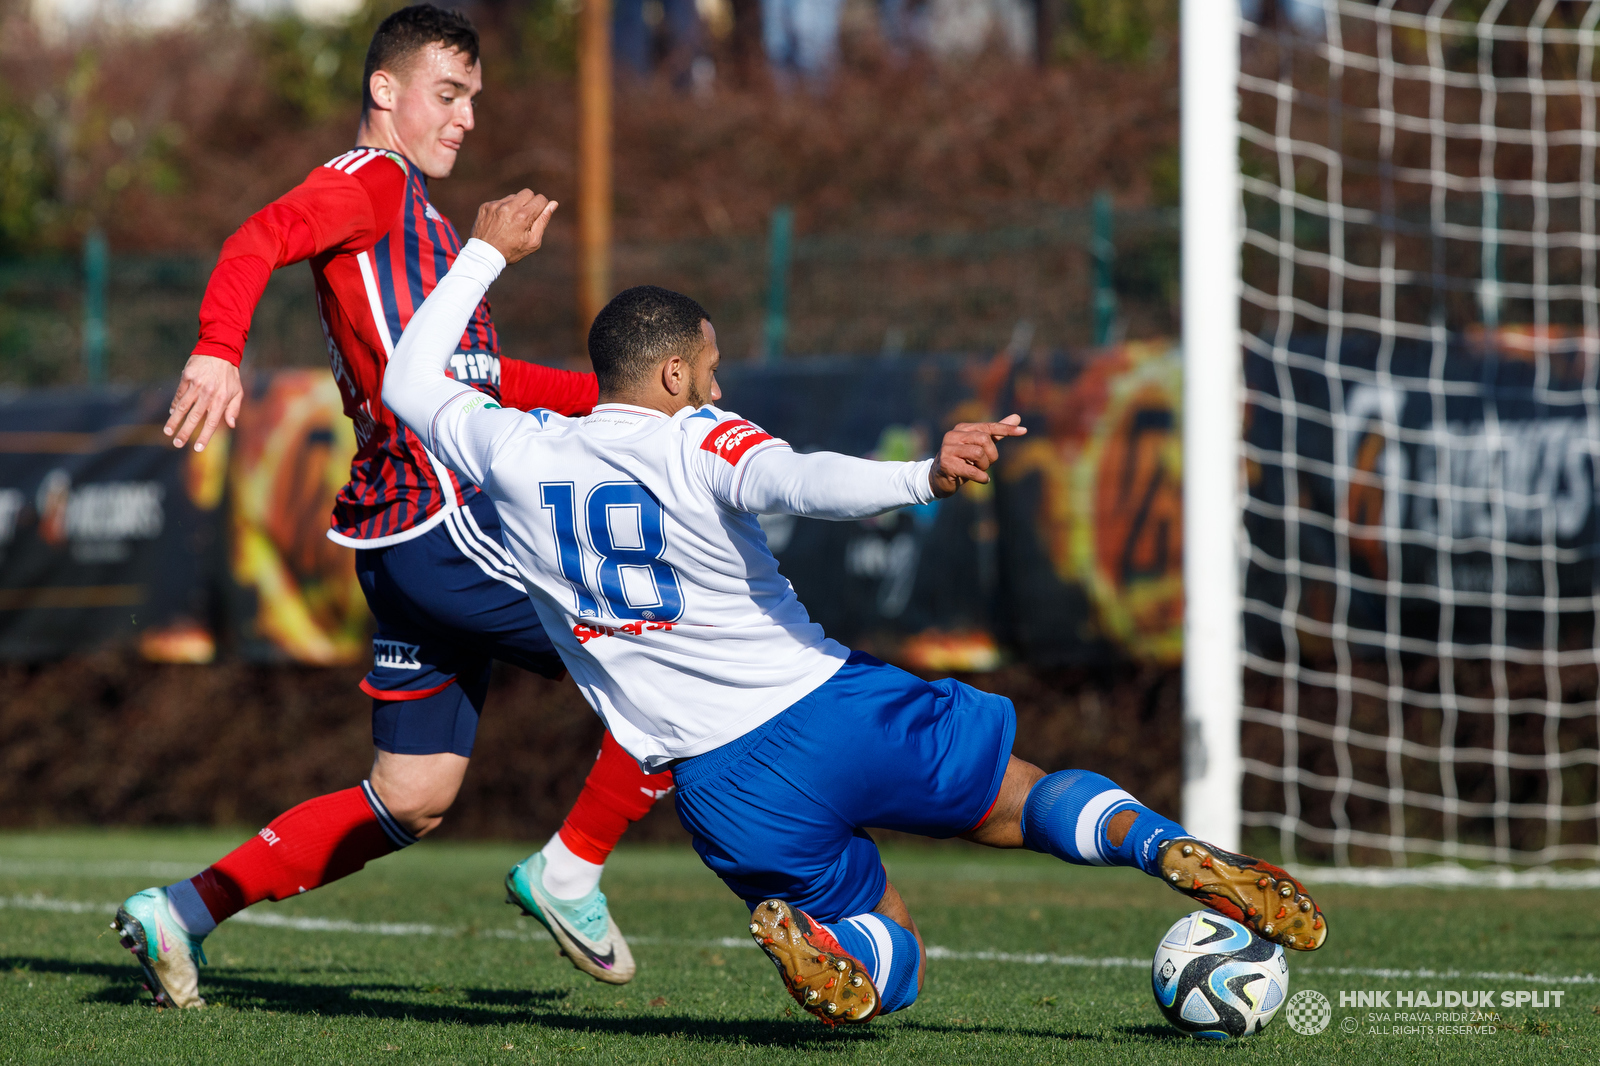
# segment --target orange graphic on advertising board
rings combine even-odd
[[[349,461],[357,449],[352,424],[344,417],[337,385],[325,372],[280,371],[270,377],[264,394],[248,401],[234,439],[232,568],[235,581],[257,592],[256,631],[293,660],[318,664],[356,663],[366,655],[370,617],[355,573],[353,552],[326,539],[333,499],[348,477]]]
[[[1062,382],[1023,366],[1016,376],[1016,404],[1020,409],[1043,413],[1047,432],[1025,438],[1006,461],[1008,478],[1038,472],[1043,487],[1037,528],[1057,576],[1088,589],[1100,633],[1146,661],[1175,662],[1181,658],[1183,613],[1182,546],[1181,356],[1169,342],[1130,342],[1097,354],[1074,379]]]
[[[1347,512],[1351,531],[1349,539],[1351,555],[1365,561],[1370,576],[1379,580],[1387,579],[1387,536],[1384,527],[1384,508],[1385,494],[1380,482],[1382,475],[1380,463],[1388,441],[1381,433],[1369,432],[1359,439],[1347,494]]]

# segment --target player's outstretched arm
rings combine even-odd
[[[203,450],[223,420],[234,428],[243,401],[239,368],[253,313],[274,270],[336,248],[351,251],[372,246],[400,209],[406,182],[405,165],[392,158],[367,159],[354,175],[336,168],[347,156],[314,170],[303,183],[250,217],[225,243],[207,285],[199,313],[200,336],[171,405],[164,431],[180,449],[192,438],[197,452]]]
[[[725,504],[735,509],[758,514],[785,514],[839,521],[871,517],[897,508],[928,503],[934,499],[930,479],[934,461],[906,462],[881,462],[830,452],[796,453],[779,443],[758,450],[745,459],[742,475],[730,468],[725,471],[716,466],[721,460],[708,460],[715,480],[713,490]]]
[[[713,476],[713,491],[730,507],[759,514],[779,513],[832,520],[859,519],[949,496],[966,480],[989,481],[988,469],[998,456],[997,440],[1027,433],[1016,414],[996,423],[959,424],[944,437],[938,457],[920,462],[879,462],[829,452],[795,453],[779,442],[765,443],[745,458],[741,476],[727,463],[706,459]]]
[[[486,291],[505,266],[537,250],[556,204],[525,190],[520,194],[482,206],[472,235],[446,276],[442,278],[409,322],[384,373],[383,403],[452,470],[478,484],[486,482],[496,439],[519,416],[502,410],[485,395],[446,376],[446,367],[467,324]]]
[[[597,377],[591,372],[576,372],[549,367],[502,355],[500,391],[503,406],[521,410],[544,409],[568,416],[588,415],[598,401]]]

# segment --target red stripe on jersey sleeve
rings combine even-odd
[[[736,465],[751,448],[774,438],[749,421],[740,419],[719,423],[707,435],[702,442],[700,449],[719,456],[732,465]]]

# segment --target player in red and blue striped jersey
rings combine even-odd
[[[202,1006],[197,984],[200,943],[216,924],[261,899],[278,900],[327,884],[437,827],[464,779],[493,658],[556,677],[564,670],[528,599],[518,568],[501,543],[499,517],[487,496],[447,471],[380,401],[385,367],[411,316],[450,268],[462,244],[457,232],[429,201],[428,180],[447,177],[474,118],[472,101],[482,84],[477,33],[462,15],[422,5],[397,11],[380,25],[367,56],[364,110],[356,148],[315,169],[304,182],[251,217],[224,245],[200,310],[200,339],[185,369],[166,428],[176,446],[203,449],[222,420],[233,426],[243,399],[238,368],[254,310],[273,270],[309,259],[333,372],[359,441],[348,484],[337,496],[328,537],[357,551],[357,573],[378,623],[373,667],[360,686],[373,700],[374,765],[368,781],[296,806],[196,877],[130,896],[115,922],[158,1000],[181,1006]],[[576,966],[601,980],[622,984],[633,976],[633,960],[597,886],[606,857],[626,828],[672,787],[670,773],[647,774],[607,735],[595,767],[560,833],[507,877],[509,899],[543,922]],[[595,377],[503,358],[486,300],[471,315],[450,362],[452,376],[506,407],[586,414],[598,396]]]

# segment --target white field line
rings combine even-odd
[[[364,923],[333,919],[283,916],[248,910],[235,915],[230,922],[304,932],[330,932],[388,936],[465,937],[541,942],[545,935],[512,928],[477,929],[437,926],[424,923]],[[1296,971],[1303,975],[1364,977],[1390,980],[1413,979],[1434,980],[1465,979],[1564,985],[1600,985],[1596,974],[1558,975],[1522,972],[1340,967],[1331,968],[1296,966]],[[1150,962],[1135,958],[955,950],[935,945],[927,947],[928,959],[1096,969],[1146,968]],[[0,896],[0,908],[79,914],[114,914],[118,903],[59,900],[44,896]],[[745,936],[700,939],[639,936],[629,938],[632,944],[642,946],[677,946],[754,949],[756,944]]]
[[[60,859],[18,859],[0,858],[0,877],[49,877],[120,878],[149,878],[166,882],[193,875],[204,868],[204,864],[167,861],[113,860],[103,861]]]
[[[252,925],[306,932],[337,932],[389,936],[453,937],[461,935],[467,931],[422,923],[363,923],[334,919],[277,915],[269,912],[245,910],[235,915],[230,920]]]
[[[38,895],[29,897],[15,896],[0,897],[0,908],[9,908],[60,912],[77,914],[88,913],[114,914],[119,905],[115,903],[97,903],[51,899]]]
[[[1436,970],[1428,968],[1410,969],[1376,968],[1336,968],[1296,967],[1298,972],[1326,976],[1360,976],[1395,980],[1402,979],[1442,980],[1463,979],[1569,985],[1589,985],[1600,984],[1600,977],[1594,974],[1568,975],[1553,975],[1507,971],[1482,971]]]
[[[1015,953],[988,951],[958,951],[936,945],[927,947],[926,952],[929,959],[937,959],[961,961],[987,961],[1031,965],[1046,965],[1094,968],[1120,968],[1131,967],[1148,968],[1152,964],[1147,960],[1117,957],[1098,958],[1073,955],[1060,955],[1040,953]]]
[[[1417,867],[1401,868],[1368,867],[1346,868],[1295,866],[1291,868],[1296,877],[1311,885],[1339,884],[1374,888],[1397,887],[1522,889],[1533,888],[1562,889],[1600,889],[1600,870],[1556,870],[1545,868],[1514,870],[1503,868],[1472,869],[1458,864],[1440,862]]]

